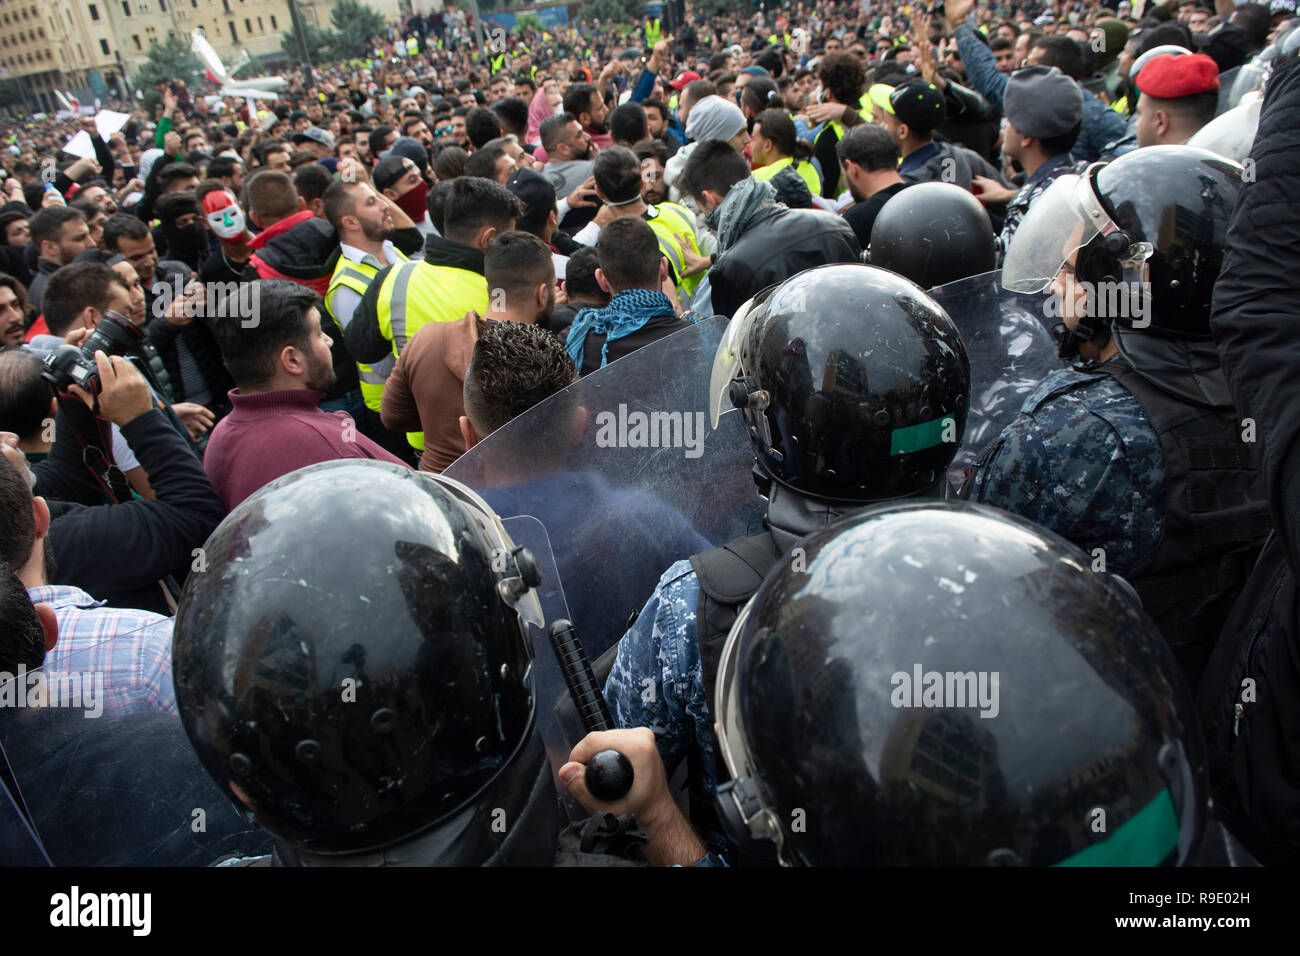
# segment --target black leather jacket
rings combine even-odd
[[[792,210],[778,204],[759,211],[733,246],[717,258],[709,274],[714,313],[730,316],[748,299],[765,288],[812,267],[833,263],[854,263],[860,261],[861,248],[850,226],[840,217],[824,211],[808,209]]]

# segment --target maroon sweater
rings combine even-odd
[[[325,393],[310,389],[287,390],[241,395],[237,387],[228,393],[234,409],[213,430],[204,454],[204,468],[228,511],[272,480],[308,465],[344,458],[373,459],[400,464],[405,464],[356,430],[345,412],[326,413],[317,407]]]

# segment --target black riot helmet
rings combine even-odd
[[[909,186],[890,198],[880,210],[872,228],[869,253],[871,264],[899,273],[926,290],[996,269],[996,250],[992,226],[983,205],[967,190],[950,183],[929,182]]]
[[[743,305],[730,322],[717,353],[710,383],[712,420],[716,427],[725,397],[745,414],[760,470],[797,495],[824,501],[856,504],[926,492],[940,482],[962,438],[969,407],[970,367],[960,335],[943,309],[914,283],[876,266],[837,264],[809,269],[765,291]]]
[[[1221,267],[1229,222],[1242,182],[1242,166],[1209,151],[1181,145],[1161,145],[1135,150],[1109,163],[1094,163],[1084,174],[1059,177],[1031,206],[1014,236],[1003,263],[1003,284],[1011,291],[1026,293],[1046,292],[1077,251],[1072,273],[1085,314],[1073,332],[1061,328],[1063,357],[1073,357],[1084,340],[1103,347],[1114,331],[1118,340],[1134,334],[1187,341],[1210,341],[1211,293]]]
[[[511,775],[534,744],[534,701],[531,647],[524,622],[541,623],[536,566],[527,550],[515,548],[498,519],[477,495],[455,482],[388,463],[346,460],[311,466],[279,478],[237,506],[205,543],[203,568],[190,575],[176,615],[173,674],[182,722],[208,772],[256,821],[298,852],[314,855],[359,854],[393,847],[485,806],[507,808],[508,823],[517,819],[511,794],[497,790],[529,791]],[[433,862],[480,863],[500,849],[485,820]]]
[[[1057,535],[1004,512],[962,501],[920,501],[874,506],[810,537],[770,573],[732,628],[721,657],[713,707],[720,750],[733,779],[718,788],[719,813],[733,838],[775,840],[781,861],[793,865],[1150,865],[1187,862],[1204,827],[1204,751],[1188,690],[1167,644],[1125,585],[1091,571],[1089,557]]]

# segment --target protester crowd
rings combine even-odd
[[[986,5],[950,0],[933,13],[915,4],[797,3],[744,14],[691,10],[671,37],[658,19],[627,26],[588,22],[478,33],[462,12],[406,17],[373,41],[373,56],[290,75],[275,98],[229,96],[176,82],[159,84],[156,110],[115,103],[131,118],[107,139],[85,114],[1,123],[0,290],[0,571],[6,627],[0,671],[92,659],[105,675],[109,716],[178,712],[177,603],[208,559],[217,525],[269,485],[307,466],[356,458],[436,475],[518,416],[589,375],[714,316],[773,322],[781,295],[805,270],[830,267],[847,303],[864,262],[895,300],[1000,268],[1006,288],[1069,299],[1064,281],[1127,281],[1141,245],[1155,292],[1154,336],[1192,344],[1164,362],[1196,370],[1195,391],[1152,387],[1154,360],[1081,312],[1064,329],[1060,358],[1095,365],[1052,373],[968,473],[961,495],[1036,522],[1128,576],[1205,710],[1242,716],[1234,663],[1273,688],[1268,730],[1255,728],[1253,759],[1206,730],[1226,827],[1258,860],[1284,862],[1300,853],[1295,821],[1294,664],[1258,662],[1238,600],[1258,559],[1284,578],[1294,558],[1286,434],[1285,347],[1276,348],[1243,317],[1254,295],[1294,287],[1295,204],[1283,190],[1265,219],[1229,218],[1237,204],[1261,212],[1260,51],[1285,47],[1296,4],[1050,2]],[[726,639],[736,615],[696,624],[725,574],[689,557],[708,543],[657,511],[664,538],[645,559],[664,573],[611,663],[606,695],[618,727],[652,727],[656,738],[616,738],[647,780],[689,758],[692,805],[716,800],[725,773],[712,731],[710,639]],[[768,526],[787,528],[746,593],[800,539],[867,502],[910,496],[956,497],[938,461],[913,483],[847,478],[875,446],[829,410],[816,415],[764,381],[757,365],[744,373],[759,468],[769,474]],[[655,862],[744,862],[707,814],[688,828],[639,790]],[[1285,55],[1277,55],[1263,101],[1294,120],[1297,103]],[[1045,232],[1067,213],[1059,183],[1087,192],[1075,246]],[[822,503],[820,524],[780,524],[777,502],[791,491]],[[835,429],[806,473],[762,445],[819,441]],[[1264,432],[1262,461],[1224,443],[1246,418]],[[1189,438],[1178,410],[1203,399],[1215,413]],[[924,231],[949,215],[973,226],[965,241]],[[1212,207],[1219,227],[1161,245]],[[948,399],[925,399],[911,428],[930,429]],[[1174,612],[1192,580],[1207,597],[1193,613]],[[791,403],[765,438],[765,402]],[[933,357],[918,382],[960,374]],[[1044,276],[1025,266],[1034,251],[1060,261]],[[810,352],[826,345],[811,329],[789,339]],[[1152,219],[1144,242],[1105,244],[1111,231],[1134,237]],[[1274,159],[1271,189],[1300,172]],[[61,151],[84,130],[94,156]],[[40,629],[23,635],[15,622],[34,607]],[[1119,353],[1138,373],[1100,373]],[[921,335],[921,305],[896,336]],[[917,450],[896,438],[887,467]],[[925,335],[946,343],[943,317]]]

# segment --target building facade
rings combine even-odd
[[[173,35],[187,36],[199,28],[226,65],[232,63],[244,50],[274,65],[283,65],[282,36],[293,27],[287,0],[43,0],[0,0],[0,80],[17,83],[29,107],[52,112],[60,107],[54,91],[82,91],[101,98],[129,95],[122,76],[130,78],[144,61],[150,45]],[[328,29],[334,0],[298,0],[304,22]],[[411,0],[364,0],[391,22],[411,11]]]

